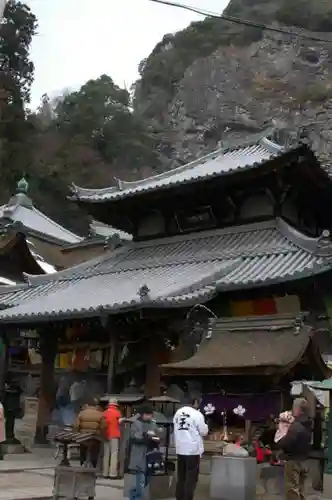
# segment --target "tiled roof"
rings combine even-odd
[[[212,328],[212,334],[211,338],[203,340],[202,344],[191,358],[181,361],[163,365],[164,374],[183,374],[198,370],[202,372],[215,373],[221,373],[238,369],[270,368],[277,369],[289,369],[294,365],[299,362],[311,344],[322,370],[322,376],[329,371],[318,351],[317,347],[313,341],[310,327],[303,324],[300,318],[296,318],[289,315],[275,315],[271,316],[251,317],[237,319],[217,319]]]
[[[280,320],[278,315],[266,317],[247,317],[239,319],[217,319],[212,327],[211,338],[204,340],[197,352],[190,359],[163,365],[166,370],[206,369],[253,368],[259,366],[286,366],[302,356],[310,340],[310,327],[303,327],[300,331],[296,331],[296,318],[287,317]]]
[[[30,277],[30,284],[0,295],[0,303],[4,307],[17,306],[0,312],[0,320],[13,322],[34,319],[88,316],[153,307],[181,307],[207,301],[221,291],[269,284],[306,277],[332,268],[332,247],[327,238],[323,241],[307,237],[290,227],[281,218],[273,221],[199,233],[146,242],[129,242],[119,249],[77,266],[48,276]]]
[[[51,264],[45,260],[43,256],[39,255],[36,251],[35,246],[32,242],[27,239],[26,242],[30,251],[30,252],[35,259],[38,264],[41,268],[46,274],[54,273],[56,272],[56,268]]]
[[[61,243],[78,243],[83,239],[60,225],[35,208],[30,198],[24,193],[18,193],[12,197],[9,203],[0,207],[0,219],[9,220],[15,223],[20,223],[28,230],[45,236]]]
[[[84,248],[94,246],[104,246],[105,248],[108,246],[115,247],[119,246],[125,242],[132,240],[132,235],[124,231],[115,228],[99,221],[93,220],[90,224],[90,235],[81,241],[77,243],[71,243],[62,247],[62,251],[65,252],[70,251],[74,249],[80,248]]]
[[[5,277],[0,276],[0,285],[14,285],[17,283]]]
[[[132,239],[132,235],[131,235],[126,232],[113,227],[96,220],[93,220],[90,224],[90,230],[92,234],[98,236],[106,238],[111,238],[115,236],[118,236],[120,240],[130,240]]]
[[[45,274],[56,272],[56,269],[51,265],[41,256],[36,252],[35,245],[27,239],[24,233],[24,229],[21,224],[3,223],[5,221],[0,221],[0,231],[1,247],[0,249],[1,253],[11,255],[14,250],[15,253],[15,247],[12,246],[18,244],[24,245],[25,251],[29,252],[32,259],[36,262],[37,266],[34,267],[34,273]],[[22,282],[22,275],[20,280],[15,281],[5,276],[0,276],[0,285],[15,285]],[[6,269],[3,269],[3,274],[6,274]],[[23,265],[23,276],[25,275]]]
[[[274,130],[270,129],[262,133],[253,135],[246,143],[232,144],[232,146],[224,146],[194,161],[164,173],[151,177],[145,179],[132,182],[117,180],[118,186],[101,189],[88,189],[79,187],[74,184],[71,187],[74,199],[85,202],[103,202],[126,197],[141,193],[174,186],[181,184],[193,182],[203,179],[211,178],[229,174],[238,171],[245,170],[257,167],[263,163],[276,157],[284,152],[284,148],[268,139]]]

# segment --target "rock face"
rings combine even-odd
[[[226,141],[230,138],[244,138],[250,133],[272,123],[279,129],[289,131],[278,139],[290,136],[290,131],[297,132],[304,131],[314,149],[326,163],[332,155],[332,4],[329,0],[232,0],[225,11],[227,15],[253,21],[289,31],[295,35],[286,35],[212,19],[197,23],[177,34],[165,36],[142,65],[141,79],[137,84],[136,99],[141,110],[149,109],[147,116],[153,127],[161,131],[161,143],[168,147],[161,148],[166,158],[165,167],[183,163],[216,146],[219,141]],[[331,41],[322,42],[305,39],[303,35]]]
[[[167,125],[177,138],[174,144],[177,159],[183,161],[187,160],[231,137],[243,137],[272,122],[279,128],[296,132],[304,128],[314,149],[326,160],[332,153],[332,43],[319,43],[293,37],[266,32],[260,41],[251,44],[247,47],[224,46],[209,57],[197,60],[186,72],[180,84],[179,89],[168,109]]]

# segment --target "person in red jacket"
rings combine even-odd
[[[117,478],[118,474],[118,459],[120,435],[120,424],[121,414],[116,399],[110,399],[109,402],[108,407],[104,413],[104,417],[106,428],[104,448],[103,469],[103,473],[104,477]]]

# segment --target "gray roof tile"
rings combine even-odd
[[[124,310],[151,307],[178,307],[206,301],[221,291],[262,285],[301,278],[331,269],[332,246],[324,243],[324,255],[321,255],[320,240],[306,237],[280,219],[268,222],[174,237],[155,241],[130,243],[118,250],[71,269],[50,275],[30,278],[30,285],[18,287],[7,287],[7,293],[0,294],[0,304],[8,308],[0,313],[0,320],[12,322],[37,319],[99,314],[103,312],[116,313]],[[147,289],[147,294],[139,294],[142,287]]]
[[[92,220],[90,224],[90,230],[92,234],[98,236],[106,238],[110,238],[116,235],[118,235],[119,239],[122,240],[130,240],[132,239],[132,235],[128,234],[128,233],[108,225],[96,220]]]
[[[119,185],[102,189],[88,189],[79,187],[73,184],[72,189],[74,199],[87,202],[103,202],[172,186],[224,175],[237,171],[249,169],[257,167],[261,164],[276,157],[284,152],[284,148],[276,144],[267,138],[271,134],[272,130],[270,129],[262,133],[254,135],[245,144],[233,146],[232,148],[224,146],[192,162],[161,174],[141,180],[130,182],[117,180]]]
[[[286,370],[298,363],[309,348],[314,355],[325,377],[330,371],[324,362],[321,356],[310,327],[297,318],[289,315],[274,315],[263,317],[249,317],[237,319],[217,320],[212,326],[212,334],[211,338],[204,340],[198,350],[191,358],[181,361],[162,365],[164,373],[169,375],[182,374],[189,374],[196,370],[206,373],[228,373],[232,370],[239,369],[270,368]]]
[[[0,218],[10,220],[15,223],[20,223],[29,231],[33,231],[55,240],[65,243],[77,243],[83,240],[83,239],[52,220],[33,206],[31,199],[27,197],[25,193],[19,193],[12,197],[9,203],[0,207]]]

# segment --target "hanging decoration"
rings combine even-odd
[[[237,416],[243,417],[246,411],[246,409],[241,405],[239,405],[233,409],[233,413]]]
[[[214,413],[215,413],[216,409],[214,405],[213,407],[213,404],[209,403],[204,407],[204,412],[206,416],[211,415]]]

